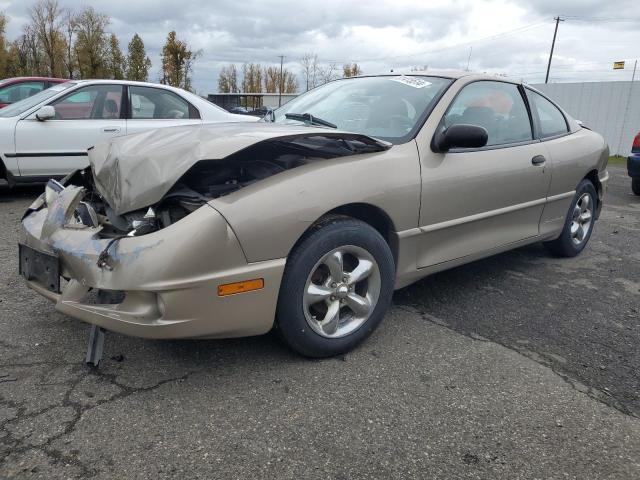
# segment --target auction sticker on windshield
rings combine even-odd
[[[399,82],[412,87],[417,88],[423,88],[431,85],[431,82],[425,80],[418,77],[408,76],[401,75],[401,76],[391,78],[392,81]]]

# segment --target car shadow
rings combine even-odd
[[[11,188],[8,185],[5,181],[0,181],[0,203],[6,203],[23,200],[34,199],[44,192],[44,184],[17,185]]]

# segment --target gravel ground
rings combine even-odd
[[[373,337],[354,352],[337,359],[309,362],[290,353],[273,336],[221,341],[151,341],[107,334],[104,361],[98,370],[82,365],[88,326],[55,312],[51,304],[26,288],[17,275],[17,228],[21,215],[39,189],[0,190],[0,478],[492,478],[640,478],[640,416],[638,342],[640,334],[640,198],[631,196],[628,178],[620,167],[611,167],[612,184],[606,206],[588,248],[576,259],[554,259],[539,246],[531,246],[433,276],[396,293],[391,313]]]

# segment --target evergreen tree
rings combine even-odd
[[[111,34],[109,41],[109,47],[107,63],[107,68],[110,78],[118,80],[124,79],[124,73],[126,70],[125,59],[120,47],[118,39],[115,34]]]
[[[140,36],[136,32],[128,46],[127,64],[126,75],[128,80],[139,81],[147,81],[149,70],[151,66],[151,60],[147,57],[144,44]]]

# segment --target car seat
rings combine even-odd
[[[106,98],[104,107],[105,113],[104,118],[107,119],[116,119],[119,117],[118,112],[118,106],[116,101],[112,99],[107,99]]]

